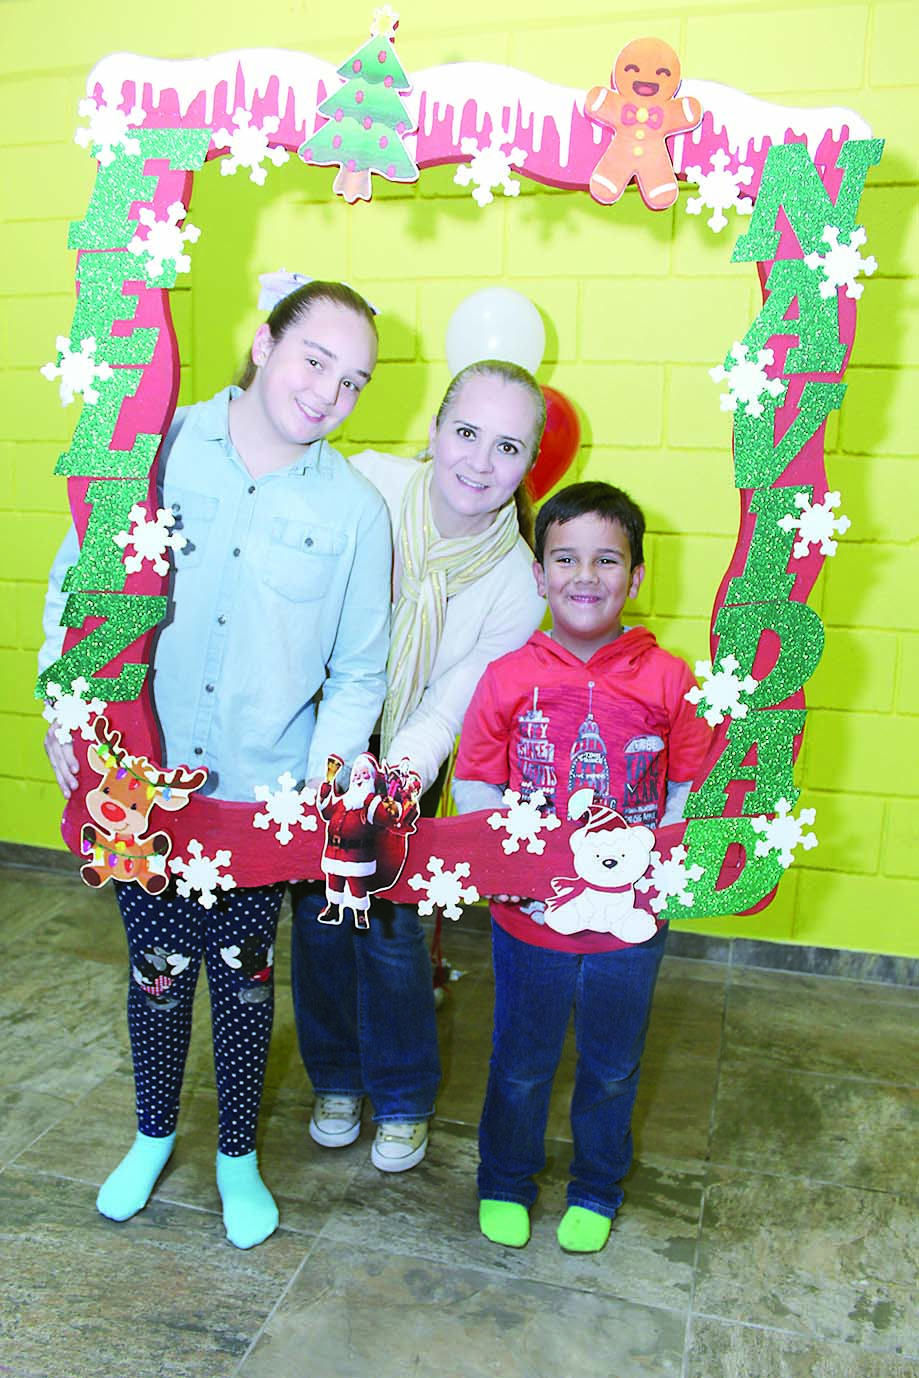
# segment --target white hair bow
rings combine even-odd
[[[283,268],[275,272],[259,275],[261,289],[258,300],[258,310],[270,312],[286,297],[299,288],[309,283],[312,279],[302,274],[289,272]]]
[[[261,286],[258,302],[258,310],[270,312],[287,296],[314,280],[306,275],[290,272],[283,268],[275,272],[260,275],[258,280]],[[368,300],[367,305],[374,316],[378,315],[378,310]],[[344,286],[351,286],[345,282]]]

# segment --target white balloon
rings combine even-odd
[[[502,287],[489,287],[472,294],[457,307],[448,324],[446,335],[446,353],[450,371],[454,375],[470,364],[485,359],[496,359],[516,363],[534,374],[541,364],[545,347],[545,328],[539,312],[529,299],[516,291]]]

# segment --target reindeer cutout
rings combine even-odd
[[[209,772],[204,768],[189,772],[184,766],[165,772],[142,756],[134,757],[121,747],[121,733],[110,730],[106,716],[97,716],[94,725],[97,744],[89,747],[87,757],[90,766],[102,777],[98,785],[85,795],[86,810],[99,828],[85,823],[81,835],[83,855],[92,857],[81,868],[81,876],[87,884],[97,889],[111,880],[137,882],[147,893],[158,894],[168,886],[166,860],[173,843],[164,831],[145,836],[152,806],[173,812],[185,807],[192,793],[203,785]]]

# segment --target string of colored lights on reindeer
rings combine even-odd
[[[136,766],[140,766],[140,771],[133,769],[131,764],[125,764],[127,758],[125,753],[115,753],[110,746],[101,745],[96,747],[98,755],[107,768],[116,770],[116,775],[119,779],[129,777],[144,786],[147,799],[153,798],[159,789],[168,800],[171,792],[168,784],[160,785],[153,782],[143,769],[146,764],[154,773],[158,769],[151,763],[145,762],[143,758],[131,758]]]

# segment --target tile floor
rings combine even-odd
[[[307,1137],[308,1087],[299,1061],[286,991],[287,922],[279,940],[280,999],[262,1119],[261,1166],[279,1200],[283,1227],[263,1246],[242,1254],[225,1241],[213,1178],[215,1111],[206,1002],[202,1001],[189,1063],[177,1149],[147,1210],[121,1226],[100,1218],[92,1205],[96,1188],[133,1136],[131,1076],[123,1013],[123,937],[111,895],[88,892],[76,877],[1,867],[0,1117],[0,1374],[24,1378],[400,1378],[419,1372],[443,1378],[640,1378],[901,1378],[919,1374],[919,1236],[916,1170],[919,1129],[918,990],[667,957],[662,969],[636,1117],[637,1158],[609,1245],[599,1256],[566,1257],[555,1244],[569,1147],[566,1105],[573,1061],[567,1056],[553,1105],[549,1159],[529,1247],[519,1252],[490,1245],[476,1231],[475,1136],[490,1038],[491,991],[487,934],[462,923],[446,933],[447,957],[462,972],[439,1015],[445,1078],[428,1158],[404,1177],[379,1174],[369,1163],[370,1126],[352,1148],[329,1154]]]

